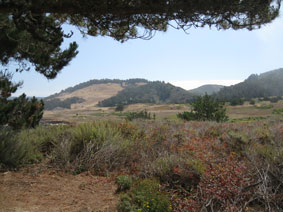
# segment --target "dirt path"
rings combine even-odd
[[[96,176],[86,173],[75,175],[68,174],[61,171],[48,170],[48,169],[43,170],[39,167],[29,167],[16,172],[10,172],[0,173],[0,212],[57,212],[66,211],[70,212],[111,211],[115,211],[116,206],[119,198],[117,195],[114,195],[116,188],[115,184],[108,178]]]

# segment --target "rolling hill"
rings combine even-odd
[[[122,104],[129,105],[127,104],[144,103],[160,104],[175,103],[186,103],[191,101],[194,97],[194,95],[183,89],[172,85],[171,84],[158,81],[151,82],[144,79],[137,79],[121,80],[115,79],[113,80],[107,79],[101,80],[91,80],[66,89],[60,92],[45,98],[44,100],[46,109],[51,110],[56,108],[81,109],[85,110],[93,108],[97,106],[104,107],[110,107]]]
[[[187,90],[193,94],[202,96],[203,94],[204,96],[206,92],[209,95],[211,95],[220,91],[220,89],[224,87],[223,85],[207,84],[208,85],[204,85],[194,89],[189,90]]]
[[[196,96],[183,89],[179,87],[174,86],[169,83],[160,82],[159,80],[154,82],[148,82],[147,84],[135,87],[130,88],[126,88],[118,93],[117,95],[99,102],[98,106],[104,107],[108,107],[115,106],[121,104],[125,105],[132,104],[140,103],[161,104],[171,104],[188,103],[192,101]]]
[[[242,98],[248,99],[261,97],[278,96],[283,96],[283,68],[279,69],[277,69],[272,71],[266,72],[259,75],[253,74],[249,76],[246,80],[238,84],[227,87],[222,88],[216,95],[216,97],[222,100],[229,101],[233,99],[237,99]]]
[[[50,110],[60,107],[61,108],[85,109],[89,109],[94,107],[101,101],[116,95],[120,91],[128,87],[133,87],[143,85],[147,83],[148,81],[144,79],[137,79],[121,80],[113,79],[115,80],[106,79],[101,80],[91,80],[66,89],[60,92],[44,98],[45,105],[45,109]]]
[[[244,81],[235,85],[226,87],[219,85],[205,85],[198,88],[187,91],[179,87],[174,86],[169,83],[158,81],[150,81],[143,79],[135,79],[123,80],[115,79],[91,80],[66,89],[60,92],[45,98],[44,99],[46,109],[51,110],[57,108],[64,108],[85,110],[92,109],[97,106],[104,107],[113,107],[121,104],[125,105],[141,103],[158,104],[170,104],[189,103],[195,99],[197,95],[204,95],[205,93],[212,95],[221,100],[228,101],[243,98],[248,99],[261,97],[278,96],[283,96],[283,68],[271,71],[259,75],[253,74]]]

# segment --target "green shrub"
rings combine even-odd
[[[191,112],[187,112],[179,113],[177,117],[188,121],[192,120],[209,121],[214,121],[221,122],[226,121],[228,120],[228,116],[226,114],[226,109],[224,108],[224,104],[216,100],[206,94],[202,97],[198,97],[196,101],[192,104],[192,108]]]
[[[119,104],[115,107],[115,111],[120,112],[124,110],[124,105],[123,104]]]
[[[251,100],[250,100],[249,104],[254,105],[255,105],[255,100],[253,99]]]
[[[278,147],[267,144],[263,144],[265,145],[256,145],[255,148],[256,153],[263,158],[263,159],[268,161],[269,163],[276,164],[279,162],[281,162],[283,158],[283,153],[282,149],[278,149]]]
[[[283,115],[283,108],[279,108],[281,109],[274,109],[272,113],[275,114],[279,115]]]
[[[18,166],[37,161],[41,160],[41,156],[36,150],[32,143],[23,141],[18,134],[18,133],[6,127],[1,127],[0,130],[0,170],[2,165],[5,168],[17,168]]]
[[[84,123],[79,125],[75,128],[72,131],[72,141],[73,141],[71,149],[71,154],[75,156],[79,154],[82,151],[87,148],[91,148],[91,150],[93,153],[100,149],[103,144],[106,140],[111,139],[117,136],[119,136],[119,132],[115,126],[115,124],[111,122],[107,121],[103,122]]]
[[[176,179],[174,179],[174,174],[175,176],[174,169],[179,166],[181,165],[182,159],[176,155],[170,155],[166,156],[163,156],[158,158],[154,161],[152,161],[150,166],[145,168],[148,169],[143,172],[145,172],[149,175],[157,177],[163,182],[173,184],[175,183]]]
[[[229,146],[230,151],[235,152],[239,154],[244,154],[245,149],[246,151],[247,145],[248,145],[250,141],[249,137],[244,133],[246,132],[233,131],[231,131],[227,133],[229,137],[224,140],[221,139],[223,143],[224,141],[228,148]]]
[[[125,191],[129,189],[130,189],[130,188],[132,184],[132,178],[130,176],[126,175],[121,175],[117,177],[116,180],[116,184],[118,185],[117,192]]]
[[[146,111],[148,110],[142,110],[144,111],[136,112],[130,112],[126,114],[126,120],[131,121],[135,119],[152,119],[151,115],[152,114]]]
[[[256,139],[258,143],[265,144],[274,144],[274,136],[268,125],[264,125],[263,127],[260,127],[256,129],[257,139]]]
[[[75,167],[86,169],[91,169],[99,173],[103,173],[114,170],[118,168],[127,167],[131,162],[133,153],[137,150],[132,146],[136,143],[128,139],[122,134],[120,126],[117,122],[104,121],[104,122],[85,123],[78,126],[73,130],[72,135],[72,143],[70,151],[70,161],[73,162]]]
[[[178,118],[189,121],[192,120],[196,120],[196,117],[194,113],[193,112],[189,112],[185,111],[182,113],[178,113],[177,116]]]
[[[242,105],[244,104],[244,99],[242,98],[238,98],[240,99],[234,99],[230,101],[230,104],[231,106]]]
[[[129,195],[125,194],[127,195],[123,195],[120,197],[120,201],[118,205],[117,206],[117,211],[120,212],[138,212],[137,208],[136,210],[136,205],[132,203],[132,199]],[[141,211],[140,209],[139,211]]]
[[[276,103],[282,99],[282,97],[280,96],[276,96],[278,97],[270,97],[269,99],[271,103]]]
[[[162,183],[166,183],[169,187],[173,188],[177,186],[181,186],[186,189],[189,190],[194,187],[196,187],[199,182],[201,174],[205,171],[205,167],[200,160],[192,159],[189,155],[169,155],[163,156],[158,158],[149,165],[146,170],[142,170],[143,173],[147,174],[147,176],[151,176],[158,177]]]
[[[134,183],[133,187],[128,191],[126,195],[121,196],[120,202],[117,207],[118,212],[167,212],[171,211],[171,207],[168,196],[167,195],[159,191],[160,186],[157,180],[151,179],[146,179],[142,180],[138,180],[138,181]]]
[[[64,125],[61,125],[57,126],[39,126],[34,129],[25,129],[20,131],[19,134],[19,139],[24,142],[26,143],[30,143],[40,152],[44,155],[46,156],[51,154],[55,147],[66,136],[66,134],[70,134],[70,126]]]

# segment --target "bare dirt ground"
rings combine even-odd
[[[83,173],[78,175],[74,175],[61,171],[57,171],[53,169],[47,169],[38,165],[19,170],[21,171],[0,173],[0,212],[57,212],[61,211],[76,212],[95,212],[116,211],[116,206],[120,196],[115,195],[116,187],[112,180],[110,178],[94,176],[89,173]]]

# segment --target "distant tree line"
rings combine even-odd
[[[153,82],[149,82],[145,85],[138,86],[125,88],[124,90],[120,91],[117,95],[110,98],[104,100],[98,103],[98,106],[105,107],[111,107],[119,105],[126,105],[139,103],[162,104],[168,104],[189,103],[194,99],[194,95],[183,89],[172,85],[168,83],[157,81]]]
[[[71,97],[73,98],[68,98],[64,100],[61,100],[57,98],[52,99],[44,100],[45,109],[48,110],[52,110],[56,108],[62,108],[71,109],[71,105],[77,103],[81,103],[85,101],[84,99],[77,97]]]
[[[279,69],[273,71],[267,72],[260,75],[253,74],[249,77],[244,82],[231,86],[222,88],[215,96],[218,99],[225,101],[233,102],[234,105],[241,104],[242,99],[250,101],[253,98],[267,97],[274,96],[283,96],[283,69]]]

